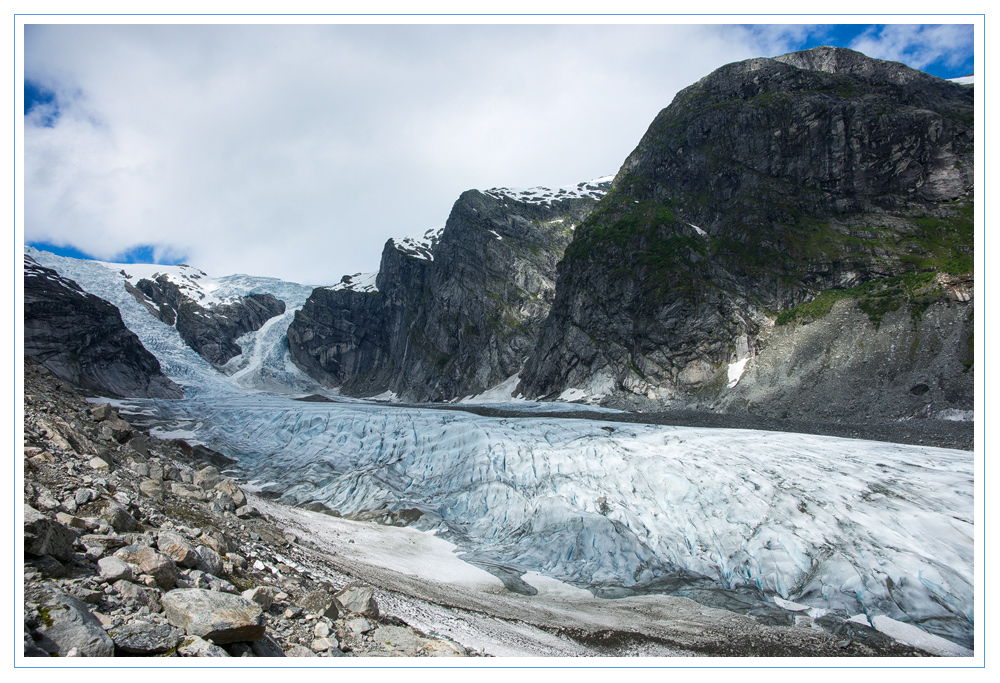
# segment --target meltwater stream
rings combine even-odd
[[[417,527],[437,530],[466,551],[465,558],[508,578],[531,570],[611,596],[630,591],[734,591],[768,605],[791,602],[843,616],[889,616],[972,648],[974,592],[974,489],[972,452],[790,433],[659,426],[587,420],[538,417],[490,418],[463,412],[397,406],[347,399],[315,404],[292,399],[317,387],[290,363],[283,332],[310,289],[293,283],[266,283],[268,289],[287,302],[288,312],[240,341],[245,353],[231,362],[228,375],[216,371],[126,293],[116,266],[63,258],[32,250],[37,260],[119,307],[126,323],[187,393],[183,400],[129,400],[124,407],[158,426],[159,434],[199,441],[239,459],[242,477],[279,494],[290,504],[318,501],[344,514],[383,509],[420,511]],[[261,279],[232,276],[214,281],[215,293],[244,294],[264,286]]]

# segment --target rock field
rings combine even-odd
[[[43,367],[26,358],[24,410],[24,656],[232,657],[457,656],[475,654],[450,641],[429,637],[379,609],[370,586],[333,577],[308,560],[316,550],[256,510],[236,481],[219,472],[216,465],[225,467],[225,457],[178,441],[164,442],[131,427],[109,404],[88,404],[67,385]]]

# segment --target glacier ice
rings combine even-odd
[[[848,616],[860,613],[912,624],[971,648],[973,635],[974,559],[973,456],[971,452],[809,435],[600,422],[600,412],[589,420],[531,416],[538,404],[512,403],[525,417],[491,418],[468,413],[333,397],[330,403],[295,402],[288,394],[318,389],[290,363],[284,331],[311,288],[243,276],[219,279],[211,294],[218,297],[250,293],[258,286],[286,301],[289,312],[240,340],[245,352],[221,374],[187,347],[174,330],[155,319],[125,291],[115,267],[34,252],[38,261],[120,307],[124,320],[187,393],[182,401],[134,400],[125,404],[165,434],[182,434],[237,457],[246,477],[293,504],[320,501],[344,514],[367,510],[416,508],[424,512],[416,527],[436,530],[458,546],[469,561],[543,575],[590,589],[658,590],[687,583],[748,592],[778,605],[791,603]]]

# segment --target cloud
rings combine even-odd
[[[811,29],[803,26],[648,25],[278,25],[38,25],[25,27],[25,78],[55,96],[51,109],[25,117],[25,240],[69,245],[108,260],[139,245],[152,245],[157,254],[185,254],[190,263],[216,275],[246,272],[317,284],[337,282],[343,273],[376,270],[384,241],[443,224],[457,195],[470,188],[569,184],[616,172],[652,120],[676,92],[730,61],[795,50]]]
[[[925,69],[932,64],[939,63],[956,69],[972,57],[973,24],[946,24],[941,25],[895,25],[871,27],[852,41],[850,47],[872,57],[901,62],[918,69]]]

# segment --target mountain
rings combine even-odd
[[[153,279],[141,278],[134,285],[126,279],[125,288],[158,319],[175,328],[188,345],[216,367],[222,367],[232,358],[243,353],[235,340],[245,334],[258,330],[270,319],[285,312],[285,304],[270,294],[251,294],[224,301],[212,300],[200,305],[208,296],[196,283],[207,277],[204,273],[181,265],[179,272],[180,278],[169,273],[157,274]]]
[[[271,278],[238,274],[215,278],[189,265],[119,264],[67,258],[26,247],[25,254],[118,309],[126,325],[159,360],[170,377],[184,386],[187,394],[221,390],[260,389],[282,392],[316,391],[320,387],[290,363],[285,333],[295,311],[303,305],[313,287]]]
[[[292,360],[306,373],[330,387],[338,387],[344,394],[367,396],[388,392],[409,400],[436,401],[477,394],[517,374],[534,345],[554,297],[556,267],[578,223],[588,215],[609,186],[609,178],[555,190],[541,188],[519,191],[502,188],[462,193],[443,228],[418,237],[386,242],[377,276],[348,276],[335,286],[316,289],[287,330]]]
[[[25,355],[31,356],[63,380],[91,391],[113,396],[157,398],[180,398],[182,390],[163,374],[157,358],[145,348],[133,332],[126,328],[118,310],[106,301],[83,291],[76,283],[41,265],[30,256],[24,255],[24,333]]]
[[[607,195],[578,228],[559,266],[556,297],[518,389],[528,396],[588,396],[632,408],[697,404],[783,416],[823,405],[825,417],[904,416],[972,409],[973,173],[973,89],[846,49],[823,47],[770,59],[753,59],[724,66],[678,94],[658,116],[620,169]],[[861,387],[864,394],[849,406],[840,402]],[[854,344],[849,362],[836,362],[847,352],[847,338]],[[808,376],[794,374],[808,363]]]
[[[161,620],[148,610],[170,594],[151,577],[107,582],[94,574],[94,560],[139,544],[152,551],[165,527],[202,546],[221,528],[239,545],[223,572],[241,589],[265,582],[284,595],[267,628],[331,649],[296,605],[309,593],[360,578],[375,585],[380,604],[425,633],[480,645],[491,654],[903,654],[885,633],[931,653],[968,656],[975,643],[976,464],[973,455],[972,89],[847,51],[825,49],[726,66],[683,92],[663,111],[614,180],[555,191],[471,190],[460,197],[443,229],[386,244],[379,273],[345,276],[338,285],[317,288],[241,274],[215,279],[187,266],[136,266],[75,260],[25,249],[58,287],[84,297],[47,325],[67,359],[91,328],[70,316],[90,305],[119,316],[185,395],[178,401],[132,399],[90,411],[26,363],[25,458],[30,581],[26,582],[26,647],[51,637],[50,585],[88,600],[110,629]],[[272,295],[285,309],[242,336],[227,335],[240,354],[215,365],[194,350],[177,325],[184,305],[205,316],[254,295]],[[490,406],[391,405],[348,397],[377,394],[415,400],[449,400],[489,389],[492,398],[521,393],[555,399]],[[201,484],[205,453],[231,468],[262,517],[234,517],[237,489]],[[620,413],[611,406],[647,409],[700,406],[719,410]],[[184,581],[222,588],[202,570],[184,571]],[[143,524],[143,532],[106,530],[115,520]],[[937,441],[951,427],[961,439]],[[92,517],[96,503],[113,518]],[[565,405],[581,398],[604,406]]]

